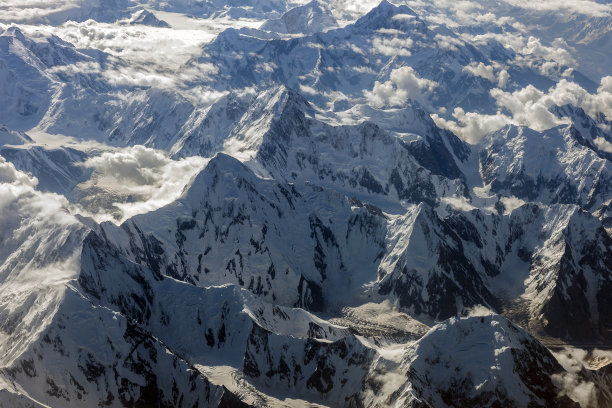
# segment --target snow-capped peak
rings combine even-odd
[[[266,21],[259,29],[275,32],[291,34],[305,34],[309,35],[317,32],[321,32],[339,26],[331,11],[327,5],[317,0],[314,0],[309,3],[295,8],[288,11],[278,19]]]

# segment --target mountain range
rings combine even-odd
[[[49,9],[34,4],[8,5],[0,24],[0,407],[248,407],[288,406],[405,407],[611,407],[612,398],[612,78],[605,49],[612,10],[609,4],[586,1],[582,9],[569,4],[535,7],[510,0],[486,2],[403,1],[356,5],[343,1],[114,1],[108,4],[92,0]]]

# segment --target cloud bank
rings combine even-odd
[[[582,370],[591,368],[587,362],[591,359],[603,359],[609,363],[612,358],[612,353],[595,349],[590,351],[576,348],[566,348],[553,354],[556,359],[567,372],[553,375],[552,379],[555,384],[560,390],[560,395],[566,395],[573,400],[579,403],[582,408],[588,408],[597,406],[597,394],[595,384],[584,379],[580,374]]]
[[[546,92],[539,90],[532,85],[512,92],[507,92],[497,88],[490,91],[491,95],[495,100],[499,110],[495,115],[486,115],[473,112],[465,112],[462,108],[456,107],[452,114],[454,120],[443,118],[436,114],[432,115],[437,124],[452,131],[463,139],[471,143],[477,143],[486,134],[494,131],[508,124],[523,125],[539,131],[545,130],[561,124],[566,123],[564,119],[560,119],[548,110],[554,105],[563,105],[570,104],[583,108],[589,115],[595,116],[602,112],[608,119],[612,119],[612,77],[603,77],[596,93],[591,94],[579,85],[566,79],[560,81]],[[603,145],[602,149],[607,150],[608,145]]]
[[[37,237],[32,235],[34,231],[38,236],[43,236],[57,226],[67,226],[77,223],[76,218],[71,215],[69,211],[70,204],[63,196],[51,193],[44,193],[36,190],[38,181],[35,177],[17,170],[13,164],[8,162],[0,155],[0,270],[11,265],[1,264],[20,247],[25,251],[27,246],[35,249],[38,247],[42,248],[49,243],[45,241],[33,242]],[[61,239],[56,232],[52,239]],[[29,263],[35,259],[28,259]]]
[[[427,98],[427,93],[432,91],[438,84],[433,81],[419,77],[412,67],[405,66],[393,70],[390,75],[390,79],[383,83],[376,81],[372,90],[363,92],[366,98],[374,107],[390,107],[403,105],[409,98],[417,101],[424,105],[429,105]]]
[[[99,220],[114,220],[120,222],[135,215],[155,210],[176,200],[181,194],[190,181],[204,166],[209,160],[199,157],[192,157],[179,160],[173,160],[164,152],[142,146],[134,146],[119,151],[105,152],[98,156],[90,158],[84,162],[83,166],[93,169],[92,179],[78,187],[95,195],[110,196],[113,200],[106,205],[94,207],[85,205],[86,210],[94,213],[94,217]]]

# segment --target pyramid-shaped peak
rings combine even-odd
[[[261,27],[261,29],[278,33],[297,34],[305,34],[309,35],[317,32],[321,32],[339,26],[328,5],[317,0],[314,0],[306,4],[294,8],[286,12],[278,19],[267,20]]]
[[[401,22],[402,19],[393,18],[396,16],[413,16],[414,18],[418,18],[417,14],[410,8],[404,5],[397,6],[386,0],[383,0],[379,5],[375,7],[362,17],[355,22],[354,26],[361,29],[376,30],[380,28],[388,28]]]

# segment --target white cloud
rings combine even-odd
[[[397,21],[410,21],[414,19],[415,17],[414,15],[406,14],[397,14],[392,17],[392,20]]]
[[[405,34],[401,31],[396,29],[388,28],[380,28],[375,31],[379,34],[399,36]]]
[[[536,130],[541,131],[565,123],[565,119],[559,119],[548,110],[554,105],[563,105],[570,104],[581,107],[591,116],[595,116],[599,113],[603,113],[607,118],[612,118],[612,77],[604,77],[596,94],[591,94],[579,85],[566,79],[560,81],[546,92],[541,91],[531,85],[513,92],[507,92],[497,88],[490,92],[500,110],[495,115],[485,115],[474,112],[466,112],[460,108],[456,108],[453,112],[454,121],[443,118],[436,114],[432,115],[437,124],[452,131],[465,140],[471,143],[476,143],[485,135],[507,124],[524,125]],[[611,147],[604,141],[598,140],[599,144],[604,151]]]
[[[498,105],[510,109],[514,115],[520,117],[528,112],[530,108],[540,104],[548,109],[554,104],[559,105],[571,104],[582,107],[586,112],[592,116],[602,113],[609,118],[612,118],[612,77],[603,77],[597,93],[591,94],[579,85],[566,79],[560,81],[546,93],[539,91],[532,86],[516,91],[511,94],[498,90],[492,91],[492,95],[496,98]]]
[[[543,74],[548,75],[552,74],[556,70],[562,67],[568,67],[573,68],[577,66],[577,62],[573,56],[569,46],[563,39],[557,39],[549,46],[543,45],[540,40],[530,35],[526,43],[520,51],[520,55],[516,57],[516,63],[539,69]]]
[[[335,16],[345,20],[352,21],[365,14],[378,5],[381,2],[378,0],[362,0],[358,1],[350,0],[336,0],[334,3],[334,7],[333,11]]]
[[[114,69],[104,71],[103,75],[110,85],[117,86],[133,86],[156,87],[171,87],[177,85],[171,76],[163,75],[153,72],[148,72],[140,68],[136,68],[129,66],[118,66]]]
[[[397,38],[399,37],[388,38],[376,37],[372,42],[374,52],[388,56],[411,56],[410,48],[412,47],[413,43],[412,39],[408,38]]]
[[[478,11],[483,9],[482,5],[475,1],[463,0],[437,0],[435,4],[440,10],[446,10],[452,14],[458,22],[465,24],[473,20]],[[424,3],[428,5],[432,5],[429,1]],[[414,7],[414,4],[410,4],[411,7]]]
[[[471,211],[477,208],[465,197],[457,196],[450,197],[441,197],[441,203],[447,206],[457,210],[464,211]]]
[[[525,88],[511,93],[503,91],[499,89],[492,89],[491,94],[495,99],[498,106],[510,111],[512,116],[512,122],[519,124],[526,125],[536,130],[543,130],[548,129],[560,123],[559,119],[548,110],[554,102],[554,98],[548,99],[546,94],[531,85]]]
[[[529,10],[565,12],[570,12],[598,17],[606,17],[612,15],[612,10],[609,4],[604,4],[598,3],[592,0],[541,0],[537,1],[527,0],[504,0],[505,2],[514,6]]]
[[[600,85],[598,89],[598,93],[604,93],[604,92],[608,93],[612,93],[612,77],[608,76],[601,79]]]
[[[317,95],[318,93],[318,91],[312,87],[307,85],[300,84],[299,87],[301,92],[305,94],[312,95]]]
[[[521,199],[514,196],[509,196],[511,197],[500,197],[500,200],[504,207],[505,208],[504,215],[508,215],[509,214],[514,210],[520,207],[526,203]]]
[[[193,102],[202,106],[210,106],[214,103],[221,99],[225,95],[229,94],[229,91],[218,91],[205,87],[193,87],[189,95],[193,97]],[[246,91],[249,88],[245,88]]]
[[[95,217],[99,220],[107,220],[113,218],[123,220],[134,215],[154,210],[170,203],[179,198],[185,187],[189,182],[207,163],[206,159],[199,157],[194,157],[178,160],[172,160],[164,152],[142,146],[134,146],[119,151],[107,152],[87,160],[83,165],[94,170],[91,180],[79,186],[79,188],[95,192],[99,189],[105,194],[111,193],[120,200],[110,203],[112,207],[99,209],[87,208],[85,210],[96,212]]]
[[[11,23],[59,23],[71,17],[73,18],[79,14],[79,2],[76,0],[3,0],[0,4],[0,22]],[[84,3],[91,3],[87,1]]]
[[[214,65],[195,62],[201,51],[202,45],[215,37],[214,27],[210,33],[199,29],[174,30],[169,28],[142,26],[127,26],[103,23],[92,20],[82,22],[69,21],[58,27],[42,26],[25,26],[21,28],[29,35],[45,33],[55,35],[81,49],[94,49],[110,54],[101,67],[99,63],[87,63],[91,66],[84,65],[56,67],[55,71],[74,72],[84,72],[78,70],[85,68],[87,73],[98,72],[112,85],[169,87],[174,88],[180,87],[186,82],[205,81],[218,71]]]
[[[476,46],[477,45],[486,45],[491,40],[496,41],[506,47],[518,53],[522,51],[526,43],[525,37],[520,33],[513,33],[509,32],[499,33],[489,32],[487,33],[475,35],[466,33],[461,34],[461,39]]]
[[[585,368],[585,361],[589,352],[581,349],[565,347],[567,348],[553,354],[559,363],[566,371],[565,373],[555,374],[551,378],[553,382],[559,389],[559,395],[565,395],[579,403],[582,408],[589,408],[597,405],[596,400],[596,389],[594,384],[581,378],[580,373]],[[593,355],[597,352],[602,353],[597,350],[593,350]]]
[[[276,64],[273,62],[260,62],[256,64],[255,70],[259,72],[266,72],[270,73],[274,72],[274,70],[278,68]]]
[[[377,107],[388,106],[400,106],[405,103],[408,98],[413,99],[425,105],[428,105],[425,92],[431,92],[438,84],[433,81],[419,77],[412,67],[405,66],[393,70],[390,75],[390,80],[383,83],[376,81],[372,91],[365,91],[364,94],[369,101],[373,105]]]
[[[511,118],[498,112],[496,115],[484,115],[473,112],[465,112],[462,108],[458,107],[453,110],[454,121],[445,119],[436,114],[432,114],[432,118],[438,126],[448,129],[464,140],[470,143],[477,143],[486,134],[494,131],[506,125],[511,122]]]
[[[498,73],[497,82],[499,88],[505,88],[510,78],[510,76],[507,70],[503,69]]]
[[[12,163],[6,162],[5,158],[0,155],[0,183],[4,183],[17,185],[22,186],[34,187],[38,184],[38,180],[34,177],[28,174],[21,172],[16,169]]]
[[[27,241],[32,231],[42,231],[53,225],[66,225],[76,223],[76,219],[70,215],[68,209],[70,205],[64,197],[53,193],[44,193],[35,189],[38,182],[36,178],[18,170],[0,155],[0,259],[4,260],[9,252],[16,249],[11,246],[15,243]]]
[[[498,21],[496,15],[490,12],[488,12],[488,13],[476,15],[475,19],[479,22],[484,23],[494,23]]]
[[[564,19],[573,18],[572,14],[584,15],[595,17],[606,17],[612,15],[612,6],[591,0],[544,0],[540,1],[524,0],[505,0],[494,2],[486,2],[470,0],[436,0],[435,2],[419,0],[403,0],[429,22],[447,26],[451,28],[459,26],[493,23],[502,26],[509,24],[519,31],[524,31],[526,27],[508,15],[512,14],[520,20],[523,16],[547,16],[551,21],[556,17],[549,14],[557,14]],[[513,10],[512,6],[518,8]]]
[[[559,395],[565,395],[580,404],[581,408],[587,408],[596,406],[596,392],[595,383],[584,381],[576,374],[560,373],[562,374],[553,374],[551,378],[554,384],[561,390]]]
[[[348,47],[354,52],[358,54],[363,55],[365,56],[366,54],[364,51],[355,44],[353,43],[347,43]]]
[[[352,70],[358,73],[362,74],[366,74],[375,75],[376,73],[372,68],[363,66],[355,66],[350,68],[352,69]]]
[[[453,51],[457,50],[457,46],[463,45],[463,41],[457,38],[440,34],[436,34],[434,38],[438,46],[442,49]]]
[[[538,38],[531,36],[527,37],[520,32],[513,32],[495,33],[489,32],[484,34],[474,35],[465,33],[461,35],[462,39],[475,45],[486,45],[489,41],[493,40],[514,51],[516,55],[513,61],[514,64],[539,70],[543,75],[550,75],[561,70],[561,67],[576,68],[578,64],[573,55],[575,51],[562,39],[555,39],[550,46],[544,45]]]
[[[486,65],[482,62],[478,63],[473,62],[463,68],[464,71],[469,72],[473,75],[481,77],[487,79],[492,82],[496,81],[495,80],[494,67],[490,65]]]
[[[82,239],[88,231],[77,218],[71,215],[69,202],[61,195],[41,192],[35,189],[37,180],[29,175],[15,169],[13,165],[0,156],[0,277],[0,302],[3,312],[3,321],[9,319],[14,321],[16,325],[10,334],[3,332],[3,340],[0,344],[1,359],[3,363],[12,361],[24,351],[31,343],[28,339],[35,338],[55,314],[55,310],[62,297],[67,284],[76,278],[79,270],[77,265]],[[35,301],[35,307],[31,307],[31,301]]]
[[[606,140],[601,137],[599,137],[594,140],[595,145],[599,148],[599,149],[608,153],[612,153],[612,143]]]
[[[60,65],[52,67],[48,72],[55,74],[61,73],[62,74],[74,75],[79,74],[94,74],[101,73],[102,69],[98,61],[80,61],[74,64],[64,65]]]
[[[495,314],[494,312],[485,306],[481,305],[476,305],[468,309],[467,307],[463,313],[469,317],[475,317],[490,316]]]
[[[596,94],[585,102],[585,109],[592,115],[600,112],[607,116],[607,120],[612,120],[612,76],[608,76],[601,79],[600,85]]]

